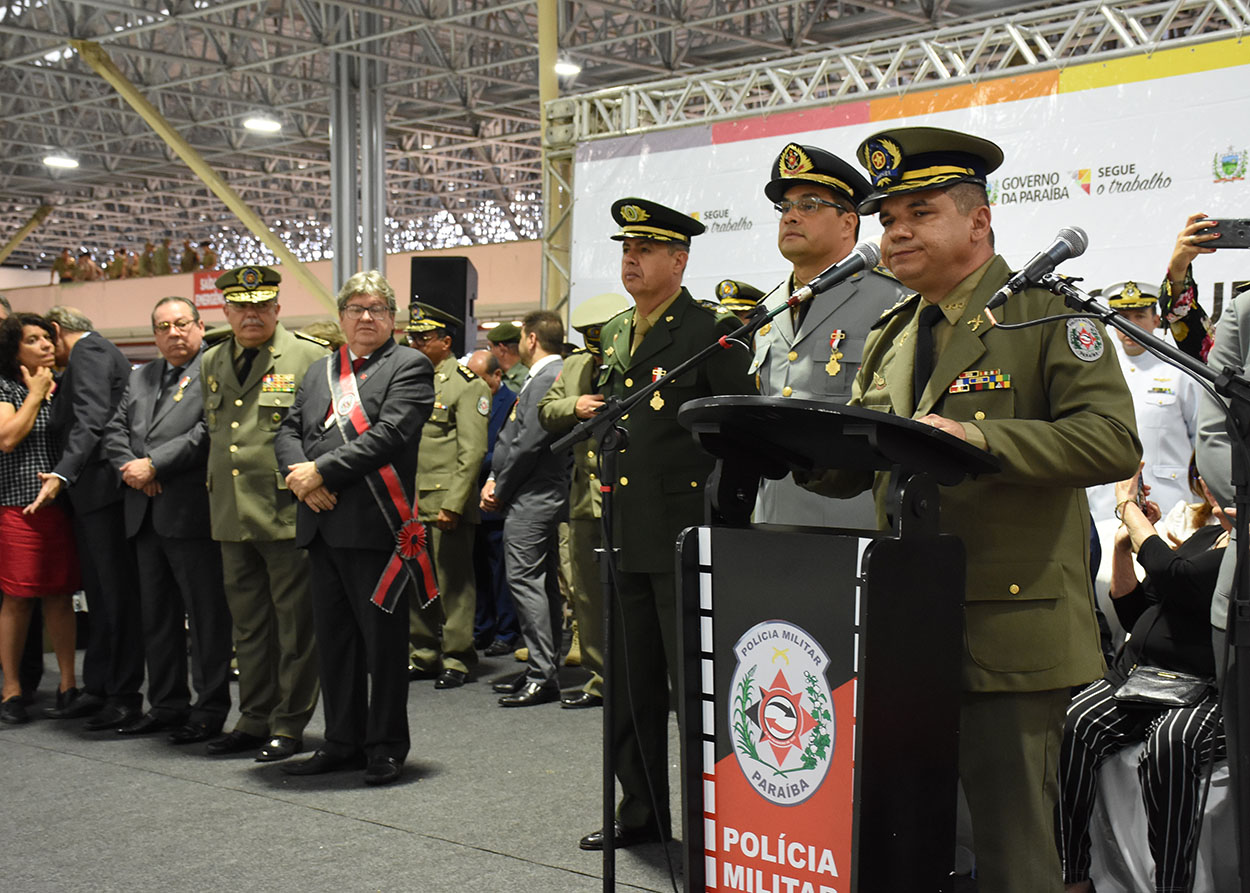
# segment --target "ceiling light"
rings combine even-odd
[[[77,160],[71,157],[60,154],[49,154],[41,160],[48,167],[71,169],[76,168],[80,165]]]
[[[282,123],[274,118],[267,115],[257,114],[249,117],[243,121],[243,126],[247,129],[261,133],[278,133],[282,128]]]
[[[581,72],[581,66],[577,63],[567,58],[561,58],[554,64],[554,70],[557,75],[563,77],[571,77],[575,76]]]

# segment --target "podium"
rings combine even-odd
[[[965,554],[959,538],[939,533],[938,487],[998,470],[994,457],[930,426],[869,410],[814,401],[726,395],[687,402],[677,417],[718,461],[709,489],[709,526],[687,529],[679,542],[681,770],[686,890],[764,893],[913,893],[946,890],[953,867]],[[889,529],[881,531],[752,525],[749,519],[759,479],[814,468],[834,468],[854,474],[887,473]]]

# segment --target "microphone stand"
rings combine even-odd
[[[1134,324],[1079,289],[1069,280],[1051,273],[1040,278],[1038,285],[1063,298],[1068,307],[1123,332],[1164,361],[1181,369],[1227,400],[1226,423],[1232,461],[1232,479],[1235,489],[1235,573],[1226,625],[1226,634],[1234,659],[1236,712],[1233,724],[1239,751],[1230,746],[1228,752],[1237,839],[1240,891],[1250,893],[1250,562],[1246,561],[1250,523],[1250,384],[1241,367],[1230,367],[1217,371]]]
[[[594,437],[599,443],[600,460],[601,524],[603,543],[600,571],[603,600],[603,659],[605,682],[603,693],[602,809],[603,853],[603,891],[610,893],[615,890],[615,761],[612,726],[616,709],[610,681],[616,590],[615,566],[617,551],[614,544],[613,518],[617,457],[628,445],[628,432],[618,423],[646,397],[690,369],[700,366],[720,350],[726,350],[737,344],[749,347],[751,336],[778,315],[810,299],[791,295],[784,303],[764,314],[758,305],[750,319],[735,330],[711,343],[646,388],[625,399],[609,398],[594,416],[578,423],[570,432],[554,442],[550,448],[554,453]]]

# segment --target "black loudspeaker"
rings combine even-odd
[[[456,356],[464,356],[466,350],[476,349],[477,335],[474,307],[477,295],[477,271],[468,257],[459,256],[417,257],[411,259],[411,299],[439,308],[464,321],[464,328],[453,332],[452,349]]]

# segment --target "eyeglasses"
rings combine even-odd
[[[389,316],[392,312],[388,306],[379,304],[367,306],[349,304],[344,307],[342,313],[348,318],[355,320],[362,318],[366,312],[374,319],[380,319]]]
[[[172,328],[181,333],[185,333],[195,325],[195,320],[189,319],[178,319],[172,322],[162,322],[154,324],[154,329],[157,333],[164,334],[168,334]]]
[[[805,216],[813,214],[822,206],[833,207],[839,215],[849,212],[846,208],[836,203],[813,196],[805,196],[795,201],[785,200],[774,203],[774,207],[778,214],[783,216],[792,210],[796,210],[801,214]]]
[[[435,332],[427,331],[428,332],[415,333],[409,334],[408,339],[410,345],[415,346],[424,344],[438,337]]]

